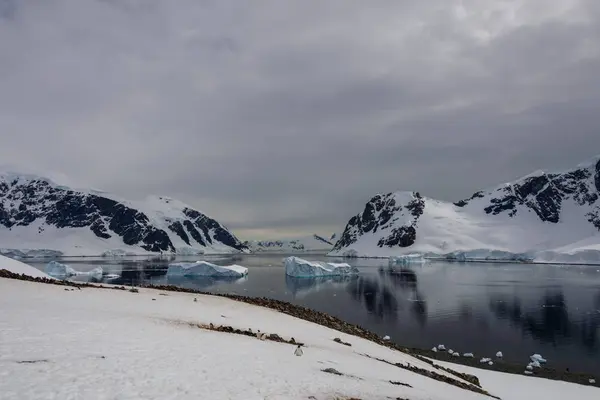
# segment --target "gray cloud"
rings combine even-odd
[[[511,180],[539,168],[564,169],[600,152],[600,74],[600,5],[596,0],[445,1],[303,1],[91,0],[0,0],[0,164],[14,169],[69,178],[69,183],[102,188],[135,199],[153,193],[179,198],[226,223],[243,237],[288,235],[339,230],[377,191],[418,190],[428,196],[457,201],[480,188]]]

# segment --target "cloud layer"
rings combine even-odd
[[[153,192],[179,198],[224,222],[242,237],[264,237],[339,230],[377,191],[418,190],[429,196],[449,200],[461,199],[477,189],[511,180],[538,168],[568,168],[600,151],[600,2],[594,0],[432,1],[265,1],[242,2],[235,0],[0,0],[0,165],[23,171],[69,177],[76,185],[98,187],[137,199]]]

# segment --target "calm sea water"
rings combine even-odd
[[[456,351],[475,353],[476,357],[491,356],[501,350],[506,360],[526,364],[530,354],[541,353],[549,362],[548,366],[600,374],[600,271],[598,267],[513,264],[499,263],[454,263],[436,262],[403,269],[400,274],[391,275],[380,272],[378,267],[387,266],[387,260],[356,259],[349,262],[361,270],[360,276],[347,279],[322,279],[290,278],[285,275],[282,262],[284,255],[246,255],[235,257],[203,257],[208,261],[224,265],[235,263],[250,268],[249,277],[240,280],[192,279],[166,279],[166,266],[175,259],[76,259],[62,260],[82,272],[102,265],[105,273],[118,274],[122,277],[109,282],[120,284],[170,284],[217,293],[230,293],[283,300],[331,314],[351,323],[360,325],[378,334],[391,336],[392,340],[404,346],[429,348],[441,343]],[[322,255],[302,255],[305,259],[335,261]],[[31,265],[43,270],[46,261],[29,261]],[[177,261],[192,261],[200,258],[177,257]]]

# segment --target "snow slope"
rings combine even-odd
[[[314,235],[293,239],[272,240],[248,241],[244,243],[253,252],[269,252],[288,253],[307,252],[330,251],[334,245],[334,240],[315,234]],[[331,236],[334,238],[335,234]]]
[[[4,306],[0,318],[0,391],[3,399],[71,398],[168,399],[346,399],[351,397],[366,399],[408,398],[412,400],[489,399],[489,397],[469,391],[369,358],[364,355],[434,370],[430,365],[407,355],[352,336],[266,309],[217,297],[170,292],[163,296],[153,289],[141,289],[139,293],[86,288],[67,292],[63,287],[0,278],[0,303]],[[244,336],[198,329],[196,325],[210,323],[277,334],[284,338],[292,338],[305,343],[304,356],[294,357],[295,346]],[[508,400],[520,398],[513,396],[515,383],[526,383],[531,395],[547,385],[559,386],[541,379],[500,374],[493,376],[494,394]],[[600,392],[597,388],[561,383],[560,390],[549,390],[545,400],[572,398],[583,400],[599,398]],[[327,368],[333,368],[345,375],[339,376],[323,372]],[[349,347],[333,342],[336,337],[353,345]],[[393,385],[389,381],[400,382],[411,386]]]
[[[33,267],[16,260],[0,255],[0,270],[4,269],[14,273],[20,274],[24,274],[36,278],[50,278],[50,276],[37,269]]]
[[[0,173],[0,245],[4,254],[8,252],[27,256],[43,253],[73,256],[94,256],[108,254],[132,254],[165,253],[188,254],[246,252],[247,248],[226,228],[213,219],[174,199],[152,196],[142,201],[128,201],[107,193],[94,190],[76,189],[58,185],[47,178],[9,173]]]
[[[596,258],[590,254],[600,251],[600,156],[572,170],[560,173],[536,172],[514,182],[502,185],[488,191],[477,192],[468,199],[453,203],[427,198],[416,192],[400,192],[377,195],[368,202],[363,212],[350,219],[342,236],[330,254],[341,255],[350,250],[355,250],[359,256],[383,257],[416,252],[440,255],[453,252],[484,253],[492,250],[513,253],[531,253],[534,257],[540,252],[546,252],[546,262],[553,255],[567,254],[579,259],[580,252],[588,252],[585,258]]]

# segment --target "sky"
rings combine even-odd
[[[373,194],[414,189],[429,197],[454,201],[470,196],[474,191],[510,181],[538,169],[563,170],[600,153],[600,1],[594,0],[376,0],[367,2],[358,0],[0,0],[0,169],[51,176],[62,183],[104,189],[135,200],[154,194],[177,198],[221,221],[243,239],[289,237],[313,233],[325,234],[341,231],[351,216],[359,213]]]

